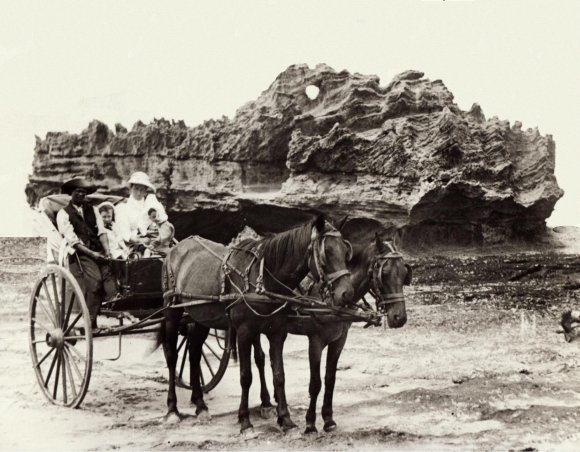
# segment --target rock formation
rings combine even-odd
[[[235,117],[210,120],[190,129],[181,121],[156,120],[146,125],[138,121],[130,131],[117,124],[114,131],[96,120],[78,135],[65,132],[48,133],[45,140],[37,139],[32,175],[26,190],[31,205],[40,197],[58,190],[60,182],[74,174],[84,174],[95,182],[108,186],[109,193],[126,194],[125,182],[133,170],[145,170],[156,184],[181,237],[196,233],[226,243],[247,225],[260,233],[277,232],[309,219],[314,211],[325,212],[336,218],[347,214],[361,226],[380,223],[385,229],[396,231],[406,246],[420,243],[479,244],[504,242],[516,238],[532,238],[545,230],[545,222],[562,193],[554,177],[555,143],[550,135],[542,136],[537,129],[522,130],[521,123],[486,118],[477,103],[467,112],[460,110],[441,80],[429,81],[421,72],[409,71],[397,75],[385,88],[376,76],[337,72],[324,64],[312,69],[305,65],[293,65],[279,75],[267,90],[237,111]],[[306,88],[314,85],[320,90],[315,98],[308,97]]]

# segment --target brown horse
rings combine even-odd
[[[354,303],[358,302],[369,290],[377,300],[377,309],[386,314],[388,324],[390,328],[401,328],[407,321],[403,289],[403,285],[410,285],[412,274],[411,267],[404,263],[402,256],[391,242],[383,242],[377,234],[374,241],[353,242],[353,256],[348,265],[354,289]],[[317,399],[321,389],[320,365],[322,352],[328,345],[325,380],[325,390],[322,411],[325,432],[333,431],[337,425],[333,418],[333,396],[336,377],[337,364],[346,341],[351,322],[346,321],[335,315],[324,315],[317,317],[290,315],[288,319],[288,333],[308,336],[309,344],[310,378],[309,390],[310,404],[306,414],[306,426],[305,433],[316,433],[317,429],[315,424]],[[270,400],[265,382],[263,359],[257,359],[256,363],[258,367],[262,383],[262,399]],[[263,355],[259,341],[254,344],[256,356]],[[278,399],[276,390],[274,398]]]
[[[244,296],[262,285],[265,290],[288,296],[294,295],[292,291],[310,271],[318,276],[331,295],[333,302],[340,305],[350,303],[354,295],[346,264],[351,249],[338,232],[320,216],[313,221],[291,230],[260,241],[246,240],[230,252],[222,245],[196,237],[184,240],[171,250],[164,263],[163,278],[165,286],[176,293],[218,296],[225,293],[236,294],[238,299],[227,303],[200,303],[185,309],[196,325],[189,334],[190,344],[189,350],[192,392],[191,400],[196,406],[196,415],[203,417],[208,416],[208,408],[204,401],[200,381],[199,369],[202,347],[210,328],[226,329],[230,321],[236,331],[238,344],[242,393],[238,416],[242,432],[253,427],[249,418],[248,395],[252,380],[251,365],[251,346],[261,334],[266,334],[270,343],[270,353],[275,391],[278,396],[277,417],[283,431],[296,427],[289,414],[285,394],[285,380],[282,355],[284,342],[287,336],[287,323],[288,309],[285,305],[247,302]],[[175,389],[176,348],[180,322],[184,308],[170,308],[165,311],[165,316],[158,340],[163,344],[169,373],[168,410],[166,420],[179,419]],[[167,297],[166,305],[179,301]]]

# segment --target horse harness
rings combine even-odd
[[[245,293],[249,291],[251,286],[255,287],[256,293],[264,293],[265,289],[264,284],[264,270],[277,282],[286,288],[265,266],[264,261],[264,243],[260,241],[257,245],[249,249],[232,246],[222,262],[222,279],[221,290],[222,294],[227,294],[227,282],[233,283],[230,276],[232,272],[238,275],[244,281],[244,286],[241,292]],[[321,234],[311,241],[308,247],[308,267],[314,260],[314,267],[321,281],[326,295],[332,295],[334,288],[334,284],[341,278],[350,275],[350,271],[346,269],[327,274],[323,268],[327,265],[326,260],[325,241],[327,237],[336,237],[342,239],[340,232],[332,230]],[[252,258],[243,271],[232,265],[228,262],[233,253],[237,251],[241,251],[250,254]],[[250,280],[250,272],[254,265],[259,262],[259,274],[254,285]],[[345,241],[350,250],[349,252],[352,256],[352,247],[349,242]],[[237,288],[239,292],[241,288]]]
[[[254,286],[257,293],[263,292],[264,250],[263,243],[259,242],[257,245],[249,249],[237,247],[230,247],[228,252],[222,261],[221,286],[221,294],[224,295],[227,293],[228,287],[227,289],[228,282],[235,287],[242,293],[246,293],[250,290],[250,286]],[[243,271],[232,265],[228,262],[230,258],[235,251],[241,251],[250,254],[252,258],[249,263]],[[250,283],[250,273],[252,268],[256,262],[260,262],[259,274],[255,284]],[[243,289],[238,288],[231,279],[231,273],[235,273],[243,280],[244,284]]]
[[[309,268],[313,258],[314,262],[314,266],[319,277],[322,282],[320,290],[323,299],[328,298],[332,304],[334,289],[334,285],[341,277],[350,276],[351,272],[347,269],[337,271],[327,275],[324,271],[324,267],[326,266],[326,254],[324,246],[325,239],[328,237],[332,237],[343,238],[339,231],[333,230],[316,237],[318,238],[315,243],[319,245],[314,247],[312,241],[309,247],[309,251],[313,251],[309,255]],[[352,256],[352,245],[348,241],[343,239],[344,243],[349,246],[349,254],[348,261]]]
[[[245,297],[251,286],[255,288],[256,294],[265,293],[264,298],[276,297],[276,294],[266,291],[263,284],[265,271],[279,283],[284,285],[274,277],[264,265],[264,252],[263,241],[250,249],[235,247],[230,248],[228,254],[223,258],[204,244],[200,236],[193,236],[189,238],[195,240],[214,257],[222,262],[221,283],[221,296],[206,296],[177,291],[175,277],[169,266],[167,268],[167,281],[164,281],[164,298],[170,300],[170,306],[179,307],[198,305],[219,301],[230,303],[226,307],[226,314],[229,319],[229,312],[234,305],[243,302],[256,315],[260,317],[271,317],[287,307],[290,301],[294,309],[305,309],[310,312],[309,316],[316,317],[315,311],[325,312],[328,308],[332,312],[338,309],[331,306],[325,309],[322,303],[314,303],[320,306],[312,311],[313,299],[296,294],[298,298],[283,297],[278,294],[285,302],[271,313],[266,315],[256,312],[248,302]],[[318,236],[316,240],[311,242],[309,246],[308,265],[314,259],[315,267],[326,288],[325,293],[332,295],[333,283],[342,277],[350,275],[350,271],[342,270],[326,275],[323,270],[325,263],[324,241],[327,236],[342,237],[338,231],[334,230]],[[228,262],[233,251],[243,251],[252,255],[252,259],[243,272],[232,265]],[[251,269],[256,262],[260,263],[259,274],[255,284],[251,282],[249,276]],[[233,271],[245,281],[243,290],[234,284],[230,276]],[[238,294],[227,294],[227,284],[228,280],[237,289]],[[365,320],[373,324],[377,324],[377,320],[359,315],[357,320]],[[299,307],[304,301],[309,299],[311,308]],[[345,240],[350,250],[349,253],[352,257],[352,245]],[[182,302],[188,299],[193,301]]]
[[[392,243],[387,241],[385,244],[389,249],[387,253],[374,258],[370,264],[368,270],[370,285],[370,293],[376,300],[378,308],[405,301],[404,293],[400,292],[394,293],[387,293],[386,289],[382,281],[382,275],[384,266],[389,259],[403,259],[403,255],[395,249]],[[316,283],[310,274],[306,276],[311,280],[304,292],[309,296]],[[363,301],[365,305],[364,310],[372,309],[363,296]],[[349,245],[351,244],[347,241]]]
[[[230,247],[227,254],[223,258],[206,246],[198,236],[192,236],[199,244],[214,256],[222,261],[221,284],[221,297],[228,299],[228,290],[233,287],[238,293],[239,297],[226,307],[227,311],[240,302],[245,302],[255,315],[263,316],[252,309],[243,296],[253,287],[258,295],[266,292],[264,285],[264,275],[265,271],[277,282],[286,288],[264,265],[264,242],[258,242],[253,248]],[[308,267],[314,260],[314,267],[322,283],[321,291],[323,296],[332,296],[335,283],[341,278],[350,275],[350,271],[346,269],[327,274],[324,269],[326,261],[325,241],[327,237],[343,238],[338,230],[331,230],[316,236],[308,246]],[[237,268],[229,262],[234,252],[247,252],[251,257],[250,262],[242,269]],[[250,279],[250,275],[252,268],[259,263],[259,274],[254,284]],[[231,278],[233,272],[243,280],[243,287],[238,287]],[[271,316],[287,306],[287,300],[280,308],[276,309]],[[352,255],[352,247],[349,242],[344,240],[350,250],[348,254]],[[170,284],[174,287],[173,275],[170,274]]]
[[[391,293],[387,293],[382,280],[382,276],[383,268],[387,261],[394,259],[403,259],[402,254],[395,249],[391,242],[385,242],[385,244],[389,249],[388,253],[374,259],[369,268],[369,277],[371,284],[371,293],[377,301],[377,307],[379,308],[387,306],[387,305],[405,301],[404,294],[403,292]]]

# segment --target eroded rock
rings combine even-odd
[[[265,92],[239,109],[233,119],[222,117],[191,128],[182,121],[155,120],[148,125],[138,121],[129,131],[118,123],[113,131],[97,120],[81,133],[50,132],[44,140],[37,138],[32,175],[26,189],[30,205],[42,196],[57,191],[63,179],[82,173],[97,183],[107,185],[110,193],[127,194],[125,182],[134,170],[145,170],[156,184],[181,237],[196,233],[226,243],[247,225],[259,233],[277,232],[309,219],[316,210],[338,217],[346,214],[397,232],[405,245],[439,243],[466,244],[503,242],[515,238],[532,238],[545,231],[545,222],[563,193],[554,178],[555,145],[551,135],[541,136],[537,129],[522,130],[521,123],[510,124],[495,117],[488,120],[477,103],[467,112],[460,110],[441,80],[430,81],[419,71],[407,71],[395,77],[386,87],[380,85],[378,77],[333,70],[324,64],[312,69],[305,65],[295,65],[282,72]],[[313,85],[319,89],[317,97],[307,95],[306,88]]]

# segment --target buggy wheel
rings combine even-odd
[[[224,375],[228,365],[231,352],[231,339],[232,337],[231,328],[227,330],[220,330],[212,329],[203,345],[202,354],[202,358],[200,364],[200,377],[202,389],[206,393],[215,388]],[[191,389],[189,363],[189,339],[185,336],[179,338],[178,349],[178,372],[176,378],[176,384],[181,388]],[[191,325],[195,328],[195,323]]]
[[[49,265],[34,287],[30,301],[29,316],[29,344],[33,367],[40,387],[46,398],[53,404],[75,408],[79,407],[87,393],[92,367],[92,333],[89,312],[80,286],[69,271],[59,266]]]

